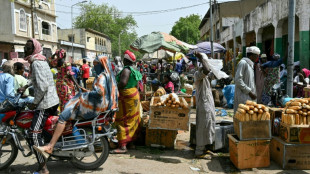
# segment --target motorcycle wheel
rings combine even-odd
[[[8,168],[15,160],[18,154],[18,148],[17,148],[13,139],[9,139],[11,140],[5,141],[7,142],[3,145],[1,150],[0,151],[0,170],[2,170]]]
[[[95,150],[92,156],[79,158],[75,157],[71,160],[71,163],[76,167],[80,169],[87,170],[93,170],[98,168],[105,162],[108,157],[109,153],[109,147],[107,139],[104,137],[102,137],[95,142],[94,147]],[[89,162],[93,160],[91,159],[96,159],[92,162]]]

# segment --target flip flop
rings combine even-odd
[[[116,149],[111,151],[110,150],[110,154],[126,154],[127,152],[127,150]]]
[[[210,160],[213,158],[209,155],[207,154],[203,154],[201,155],[195,155],[196,158],[201,159],[205,159]]]
[[[45,161],[49,158],[50,154],[46,152],[45,151],[42,147],[38,146],[40,147],[38,147],[34,145],[33,144],[33,148],[44,157]]]

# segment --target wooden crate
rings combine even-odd
[[[285,141],[285,142],[292,143],[310,144],[310,125],[288,125],[284,123],[281,123],[280,126],[280,130],[279,132],[281,139]]]
[[[157,147],[168,148],[172,148],[173,150],[176,140],[176,138],[178,131],[174,130],[153,129],[147,128],[146,128],[146,133],[145,142],[146,146]]]
[[[280,125],[282,112],[283,110],[283,108],[270,108],[269,110],[271,118],[270,121],[271,119],[271,128],[272,136],[279,136]],[[278,121],[275,121],[276,120]]]
[[[281,166],[284,169],[294,169],[305,170],[310,169],[310,145],[308,144],[295,144],[287,143],[282,140],[278,137],[273,137],[271,141],[270,147],[271,159]]]
[[[229,147],[230,159],[235,166],[239,169],[257,168],[262,167],[268,167],[270,164],[270,140],[258,140],[240,141],[236,135],[234,134],[228,134],[229,142]]]
[[[244,140],[263,139],[271,139],[271,125],[270,120],[258,121],[250,121],[242,122],[235,118],[234,119],[234,130],[240,140]]]
[[[158,102],[159,98],[160,97],[153,97],[151,101],[150,113],[149,128],[154,129],[158,129],[179,130],[188,130],[189,126],[189,113],[190,109],[189,107],[185,109],[183,108],[174,108],[163,106],[154,106],[154,104]],[[187,104],[184,98],[179,98],[184,101],[182,101],[182,102]]]

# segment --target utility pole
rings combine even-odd
[[[34,12],[35,4],[35,0],[31,0],[31,15],[32,29],[32,38],[35,38],[35,34],[34,21]]]
[[[288,58],[287,63],[288,67],[287,86],[287,94],[290,96],[288,97],[293,97],[293,76],[294,52],[294,43],[295,37],[295,11],[296,1],[294,0],[289,0],[289,7],[288,26]]]
[[[121,56],[121,41],[120,36],[122,32],[119,33],[118,41],[119,53],[120,58]]]
[[[233,43],[233,51],[234,63],[233,61],[234,67],[233,65],[234,69],[234,72],[233,77],[235,77],[236,67],[236,56],[237,58],[236,49],[236,38],[235,33],[236,35],[235,30],[235,24],[233,24],[232,27]]]
[[[210,36],[211,50],[211,55],[212,59],[214,55],[213,48],[213,21],[212,14],[213,16],[212,12],[213,14],[212,9],[212,4],[211,0],[209,1],[210,3]]]

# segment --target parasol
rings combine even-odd
[[[193,54],[194,51],[196,51],[207,54],[211,54],[211,42],[202,42],[195,45],[199,48],[191,49],[189,53],[189,54]],[[226,49],[221,45],[217,43],[213,43],[213,49],[214,53],[225,53],[226,51]]]
[[[152,32],[151,34],[147,35],[145,35],[137,39],[132,43],[130,47],[133,49],[142,53],[154,53],[155,51],[163,49],[174,53],[176,52],[180,52],[182,51],[187,52],[189,49],[184,42],[182,42],[177,39],[173,36],[166,33],[160,32]]]

